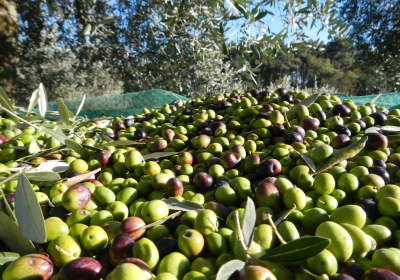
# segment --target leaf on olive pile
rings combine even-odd
[[[299,103],[292,107],[289,111],[294,113],[296,112],[296,108],[301,105],[307,106],[307,107],[314,103],[315,101],[321,94],[313,94]]]
[[[88,158],[89,157],[89,153],[83,146],[76,142],[70,139],[66,139],[65,141],[65,145],[72,150],[79,154],[84,158]]]
[[[74,117],[74,120],[77,118],[81,110],[82,109],[86,99],[86,95],[85,93],[78,108]]]
[[[102,150],[96,147],[91,146],[83,144],[81,144],[83,148],[95,151],[97,152],[101,152]]]
[[[113,141],[105,144],[99,147],[101,149],[108,146],[112,146],[116,147],[121,146],[129,146],[145,144],[145,142],[140,142],[124,140],[116,140],[118,141]],[[103,137],[107,137],[110,138],[106,135],[103,135]]]
[[[143,158],[146,162],[146,160],[152,160],[161,158],[168,157],[179,154],[181,152],[159,152],[155,153],[152,153],[144,155],[143,154]]]
[[[30,98],[29,103],[26,114],[29,114],[32,110],[38,103],[39,95],[39,89],[36,89],[32,94]]]
[[[299,154],[302,159],[304,160],[307,165],[311,170],[314,174],[316,172],[316,168],[314,162],[307,156],[306,155],[295,150],[294,151],[298,154]]]
[[[17,161],[29,161],[37,157],[40,157],[49,154],[59,151],[60,151],[66,148],[66,145],[61,145],[61,146],[44,150],[34,154],[17,159]]]
[[[355,156],[363,149],[368,138],[366,135],[359,140],[353,143],[346,147],[341,149],[330,159],[324,162],[321,166],[315,173],[316,174],[323,172],[331,168],[338,163],[344,160],[346,160]]]
[[[270,261],[279,261],[292,262],[299,261],[307,259],[316,255],[325,249],[330,243],[330,239],[325,238],[321,237],[311,236],[309,237],[304,237],[296,239],[273,249],[265,254],[259,259]]]
[[[13,106],[8,96],[1,86],[0,87],[0,102],[1,106],[9,110],[10,112],[15,113],[14,107]],[[12,120],[16,123],[20,123],[20,120],[14,116],[10,114],[7,113]]]
[[[6,199],[5,195],[2,189],[0,189],[0,194],[2,197],[2,199],[8,214],[16,223],[17,221],[17,220],[14,213]]]
[[[37,243],[43,243],[47,241],[45,225],[43,215],[35,193],[31,186],[30,182],[24,174],[21,174],[18,181],[15,193],[15,212],[18,223],[22,234],[27,238]]]
[[[139,229],[147,229],[155,226],[164,224],[167,220],[173,219],[179,216],[182,212],[183,211],[179,211],[177,212],[172,214],[168,216],[163,219],[157,221],[142,227],[142,228]]]
[[[396,126],[392,126],[388,125],[387,126],[373,127],[368,128],[365,130],[365,134],[370,133],[389,133],[400,132],[400,127]]]
[[[62,132],[60,128],[57,128],[57,130],[48,129],[48,128],[41,127],[41,128],[45,133],[49,134],[53,137],[59,141],[61,142],[59,143],[65,144],[65,140],[68,139],[66,135]]]
[[[387,137],[386,135],[389,144],[393,143],[400,142],[400,135],[388,135]]]
[[[47,94],[45,89],[42,82],[41,84],[40,82],[39,89],[39,97],[38,102],[40,115],[44,117],[45,117],[47,110],[47,102],[48,104]]]
[[[247,197],[247,199],[243,220],[243,234],[244,240],[246,243],[249,248],[253,239],[254,229],[256,221],[256,209],[253,200],[249,197]]]
[[[11,252],[0,252],[0,266],[5,265],[6,263],[6,265],[19,258],[21,256],[17,253]]]
[[[54,172],[48,171],[30,171],[24,173],[27,178],[28,179],[32,181],[57,181],[61,179],[60,175]]]
[[[383,94],[379,94],[370,101],[365,104],[367,105],[372,104],[376,103],[374,102]]]
[[[41,124],[42,127],[44,127],[52,129],[56,127],[61,129],[70,130],[74,128],[74,127],[70,125],[66,125],[56,124],[58,125],[50,124]]]
[[[170,198],[166,199],[162,199],[167,205],[170,210],[192,211],[200,211],[205,209],[201,206],[201,205],[194,202],[186,201],[182,201],[182,202],[174,198]]]
[[[241,269],[245,267],[245,262],[235,259],[226,263],[220,267],[216,276],[216,280],[229,280],[233,274],[241,270]]]
[[[57,101],[58,105],[58,110],[61,121],[68,125],[70,124],[69,116],[69,112],[67,107],[61,98],[60,97]]]
[[[32,242],[23,235],[20,230],[16,223],[6,214],[2,211],[0,211],[0,238],[7,247],[14,252],[24,255],[34,253],[36,253],[36,250]]]
[[[35,140],[37,139],[33,139],[30,144],[28,150],[29,148],[29,153],[32,154],[40,152],[40,148],[38,142]]]

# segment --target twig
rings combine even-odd
[[[267,214],[267,217],[270,224],[274,231],[274,233],[275,233],[282,244],[286,244],[287,243],[282,237],[279,233],[276,226],[275,225],[272,219],[272,215],[271,214]]]

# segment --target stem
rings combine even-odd
[[[267,214],[267,217],[270,224],[274,231],[274,233],[275,233],[282,244],[286,244],[287,243],[282,237],[279,233],[272,219],[272,215],[271,214]]]
[[[29,125],[33,127],[38,130],[42,130],[40,128],[35,125],[30,123],[17,115],[11,112],[11,111],[4,107],[1,108],[6,111],[8,113],[12,115],[24,123]]]
[[[289,216],[296,208],[296,204],[294,202],[293,204],[294,206],[288,211],[289,212],[279,218],[275,223],[274,221],[275,226],[277,226]]]
[[[208,219],[212,225],[215,231],[218,232],[219,230],[217,226],[215,224],[210,218],[209,216]]]
[[[291,128],[291,126],[288,120],[286,110],[284,110],[284,117],[287,124],[288,128]]]
[[[77,259],[69,253],[67,252],[62,248],[57,245],[55,245],[55,249],[65,255],[71,258],[72,259]]]

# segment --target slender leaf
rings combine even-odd
[[[378,94],[378,95],[371,100],[372,101],[367,102],[366,106],[367,105],[370,104],[374,104],[375,102],[382,94]]]
[[[393,143],[400,142],[400,135],[390,135],[386,136],[387,139],[389,144]]]
[[[49,134],[53,137],[59,141],[61,142],[59,143],[65,144],[65,140],[69,138],[58,128],[57,130],[54,130],[42,127],[41,129],[45,132]]]
[[[83,107],[84,103],[85,103],[86,95],[85,93],[84,95],[79,106],[75,115],[74,120],[76,119],[80,112]]]
[[[112,146],[116,147],[121,146],[126,146],[137,145],[141,144],[142,145],[147,143],[143,142],[140,142],[124,140],[116,140],[118,141],[113,141],[103,145],[98,148],[103,148],[107,146]],[[108,137],[107,135],[103,135],[103,137]]]
[[[294,150],[296,153],[300,155],[300,156],[305,162],[314,174],[316,172],[316,168],[314,162],[307,156],[306,155],[295,150]]]
[[[46,171],[40,171],[38,172],[26,172],[24,173],[26,177],[30,180],[35,181],[56,181],[61,179],[60,175],[54,172]]]
[[[15,212],[21,232],[25,237],[37,243],[43,243],[47,240],[45,227],[43,215],[39,204],[34,191],[32,188],[30,183],[25,175],[21,174],[18,180],[15,195]]]
[[[153,153],[145,155],[143,155],[143,159],[146,160],[150,160],[157,159],[161,158],[168,157],[181,153],[179,152],[160,152],[156,153]]]
[[[261,12],[255,17],[255,21],[261,20],[263,18],[267,15],[269,14],[273,14],[269,11],[268,10]]]
[[[17,161],[28,161],[37,157],[41,157],[41,156],[45,155],[59,151],[60,151],[66,148],[65,144],[54,148],[48,149],[41,151],[35,154],[27,156],[17,159]]]
[[[245,267],[245,262],[235,259],[226,263],[220,267],[216,276],[216,280],[227,280],[232,279],[231,277],[236,273]]]
[[[386,125],[388,126],[375,127],[371,127],[365,130],[365,134],[370,133],[381,133],[390,132],[394,133],[396,132],[400,132],[400,127],[398,126],[394,126]]]
[[[205,209],[199,204],[193,202],[187,201],[180,201],[174,198],[169,198],[167,199],[163,199],[163,201],[167,204],[169,209],[171,210],[190,211],[200,211]]]
[[[249,248],[253,240],[254,230],[255,225],[256,221],[256,209],[253,200],[249,197],[247,197],[247,199],[243,220],[243,234],[244,240]]]
[[[95,121],[97,121],[108,120],[112,118],[113,117],[98,117],[100,118],[95,118],[79,123],[79,125],[77,125],[74,129],[76,130],[80,128],[81,127],[86,126],[86,125],[91,123]]]
[[[70,125],[64,125],[56,124],[58,125],[50,124],[41,124],[41,127],[49,128],[52,129],[56,127],[61,129],[68,130],[74,129],[74,127]]]
[[[157,221],[142,227],[141,229],[147,229],[155,226],[164,224],[167,220],[173,219],[179,216],[182,212],[183,211],[179,211],[177,212],[172,214],[163,219]]]
[[[36,253],[36,250],[33,244],[30,240],[23,236],[20,230],[15,222],[6,214],[2,211],[0,211],[0,238],[6,246],[14,252],[23,255],[34,253]]]
[[[20,117],[28,122],[41,122],[45,119],[41,116],[20,116]]]
[[[98,169],[88,172],[84,174],[79,175],[68,179],[69,180],[64,181],[63,184],[69,187],[81,182],[87,179],[101,171],[101,168],[98,168]]]
[[[41,163],[38,167],[34,168],[34,171],[38,171],[43,172],[47,171],[52,172],[59,173],[68,170],[68,168],[69,164],[62,161],[56,160],[49,160],[49,161]]]
[[[8,96],[1,86],[0,87],[0,102],[1,106],[7,109],[11,112],[15,114],[15,111],[13,106]],[[7,112],[8,116],[16,123],[20,123],[20,120],[13,115]]]
[[[113,142],[114,140],[110,137],[107,135],[102,134],[101,136],[103,140],[109,143]],[[104,145],[100,146],[103,147],[111,145],[112,144],[106,144]]]
[[[0,252],[0,266],[5,265],[6,265],[19,258],[21,256],[17,253],[11,252]]]
[[[86,149],[92,150],[97,152],[101,152],[103,150],[96,147],[91,146],[83,144],[82,143],[82,147]]]
[[[61,98],[60,97],[57,101],[58,105],[58,110],[61,121],[65,123],[66,125],[70,125],[69,114],[68,108],[67,107]]]
[[[346,160],[355,156],[363,149],[368,138],[366,135],[359,140],[351,144],[347,147],[341,149],[330,159],[322,163],[322,164],[315,174],[317,174],[325,171],[331,168],[338,163],[344,160]]]
[[[297,107],[301,105],[307,106],[307,107],[314,103],[315,101],[321,94],[314,94],[310,96],[294,106],[288,111],[290,111],[294,113],[295,113]]]
[[[90,23],[88,23],[85,27],[83,33],[85,35],[90,35],[92,27]]]
[[[39,88],[39,97],[38,101],[39,107],[39,111],[41,116],[45,117],[47,111],[47,107],[48,101],[46,91],[42,83],[40,83]]]
[[[39,95],[39,89],[36,89],[32,94],[30,98],[29,104],[27,110],[26,114],[27,116],[38,103]]]
[[[308,258],[312,257],[316,255],[326,248],[330,243],[330,239],[319,237],[313,236],[308,237],[304,237],[296,239],[280,246],[275,248],[268,252],[260,258],[262,260],[275,261],[292,262],[304,260]]]
[[[76,142],[70,139],[66,139],[65,141],[65,145],[72,150],[76,152],[82,156],[83,158],[87,158],[89,157],[89,153],[88,152],[83,146]]]
[[[17,220],[14,213],[9,204],[2,189],[0,189],[0,193],[2,196],[3,202],[5,205],[5,207],[9,216],[17,223]]]
[[[29,147],[29,152],[30,154],[34,154],[40,152],[40,148],[38,142],[35,140],[37,139],[33,139],[30,144]]]

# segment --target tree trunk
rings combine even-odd
[[[18,24],[16,4],[13,0],[0,0],[0,70],[0,84],[8,95],[11,96],[15,95],[16,91],[17,62],[18,61],[17,52],[17,44]]]

